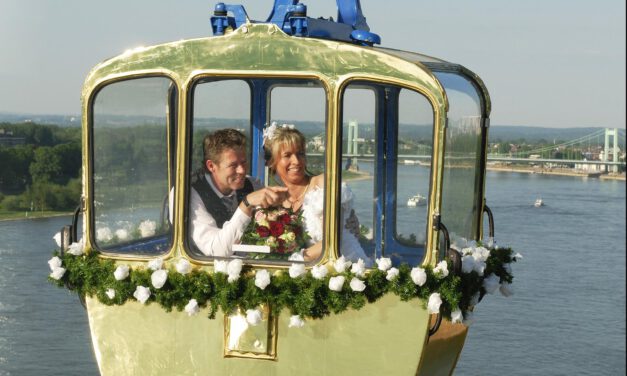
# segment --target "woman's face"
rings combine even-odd
[[[287,145],[284,145],[279,148],[278,155],[275,155],[276,166],[275,167],[276,173],[283,182],[295,184],[301,183],[305,177],[306,161],[305,153],[296,145],[291,146]]]

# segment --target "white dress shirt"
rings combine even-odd
[[[227,196],[223,194],[216,188],[210,175],[205,173],[205,178],[218,197],[224,201],[232,200],[232,206],[238,206],[233,215],[230,220],[226,221],[220,229],[212,215],[207,211],[201,198],[194,188],[190,189],[189,215],[190,221],[190,225],[189,229],[191,238],[202,253],[208,256],[212,256],[223,257],[232,255],[232,245],[239,243],[244,232],[251,219],[239,208],[236,197],[236,191]],[[254,190],[262,189],[262,185],[258,179],[252,179],[248,177],[252,182]]]

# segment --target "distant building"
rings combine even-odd
[[[7,147],[19,145],[23,145],[27,142],[26,141],[25,137],[17,137],[13,136],[13,132],[11,131],[7,131],[4,129],[0,129],[0,146],[7,146]]]

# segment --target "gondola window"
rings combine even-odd
[[[264,187],[283,186],[287,185],[271,165],[273,149],[265,147],[279,131],[271,133],[270,129],[296,129],[304,139],[304,148],[297,153],[304,157],[301,161],[303,169],[313,176],[323,175],[326,135],[326,94],[321,85],[315,81],[289,78],[262,78],[222,79],[218,77],[208,77],[199,79],[190,91],[193,115],[190,128],[187,215],[187,243],[194,258],[220,257],[238,257],[265,262],[287,262],[289,257],[312,245],[317,240],[322,240],[322,231],[313,234],[304,222],[304,202],[311,187],[299,187],[302,194],[264,208],[252,203],[250,217],[245,218],[239,208],[245,197]],[[210,170],[206,163],[212,156],[221,163],[224,150],[240,149],[234,171],[248,175],[243,186],[226,186],[228,179],[221,182],[218,170]],[[223,137],[235,130],[245,137],[232,147],[215,146],[222,151],[212,153],[213,137]],[[315,202],[320,205],[318,229],[322,230],[323,198]],[[292,220],[282,219],[280,225],[274,224],[276,215],[281,216],[288,211]]]
[[[98,248],[105,252],[132,254],[159,254],[167,251],[171,243],[171,227],[168,220],[167,197],[172,185],[172,179],[169,175],[169,166],[173,165],[172,159],[175,154],[172,140],[174,136],[176,107],[176,91],[173,84],[168,78],[150,77],[115,82],[105,86],[96,93],[92,107],[91,141],[93,146],[92,160],[93,218],[94,222],[92,238]]]
[[[433,108],[425,97],[413,91],[396,87],[365,82],[356,82],[347,86],[342,99],[342,170],[341,175],[343,192],[347,186],[352,201],[351,208],[354,212],[359,228],[357,235],[360,247],[368,260],[382,256],[391,257],[394,262],[406,261],[419,263],[424,253],[430,180],[430,168],[433,149]],[[351,253],[350,236],[343,231],[340,251],[344,254]],[[347,225],[354,223],[351,218]],[[343,194],[342,200],[349,197]]]

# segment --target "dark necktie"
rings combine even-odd
[[[235,201],[235,195],[230,195],[232,196],[225,196],[221,199],[230,215],[233,215],[237,207],[237,205]]]

